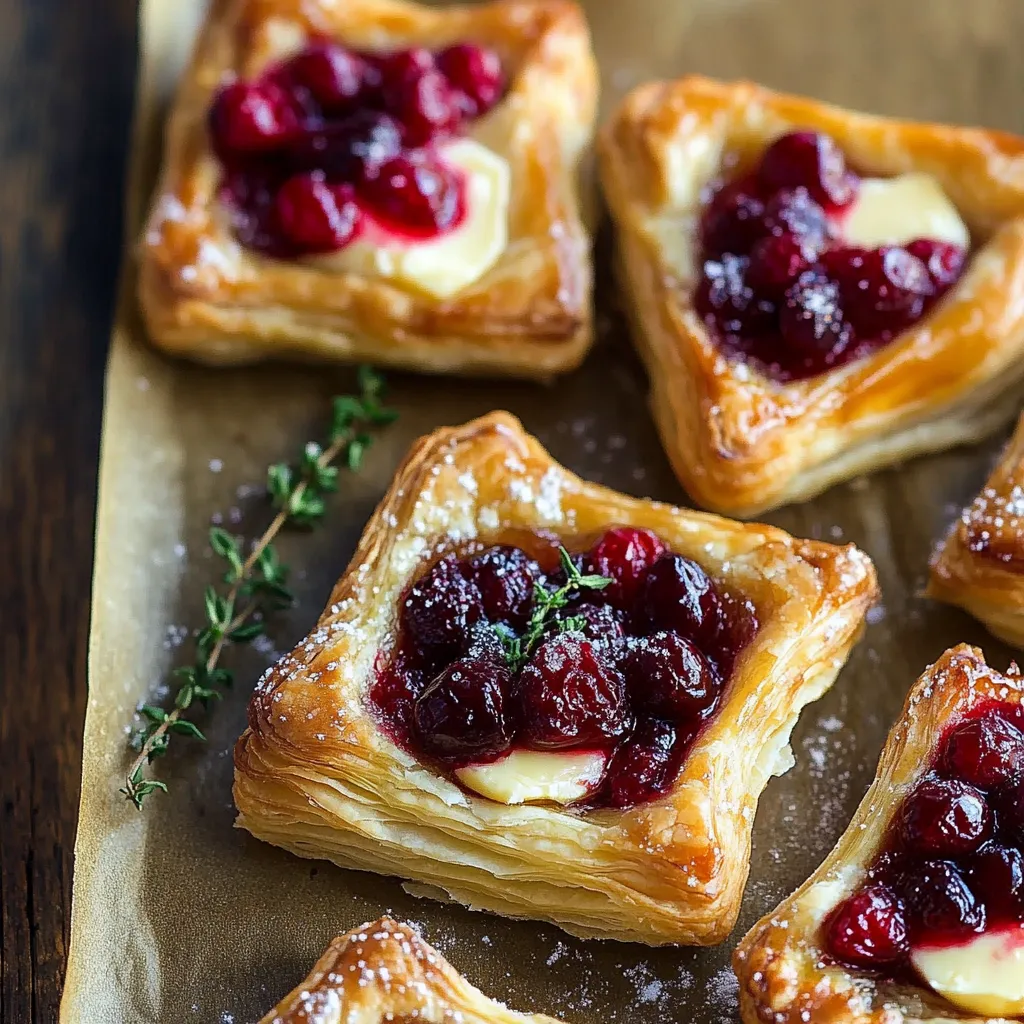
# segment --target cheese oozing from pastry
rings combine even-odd
[[[916,969],[934,990],[956,1006],[987,1017],[1012,1017],[1024,1014],[1024,929],[1018,927],[1011,930],[1001,930],[974,936],[964,942],[948,946],[919,948],[912,952],[911,959]]]
[[[442,160],[464,175],[465,211],[461,223],[436,238],[422,240],[394,238],[373,225],[342,250],[317,259],[318,264],[396,281],[440,299],[448,298],[475,282],[494,265],[506,247],[508,239],[508,211],[510,192],[510,170],[508,162],[495,152],[470,139],[459,139],[441,147]]]
[[[515,750],[499,760],[485,764],[467,766],[456,770],[455,775],[465,787],[494,801],[509,805],[536,802],[550,802],[566,805],[579,800],[591,793],[601,782],[607,763],[607,754],[600,752],[545,752],[529,750]]]
[[[967,249],[970,243],[969,232],[956,208],[933,176],[925,173],[909,173],[884,179],[865,178],[861,180],[858,194],[852,206],[838,217],[842,237],[847,244],[869,249],[890,245],[903,245],[921,237],[941,241]]]

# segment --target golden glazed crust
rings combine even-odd
[[[823,963],[819,930],[833,909],[857,889],[883,844],[888,828],[904,799],[928,770],[946,727],[979,702],[994,698],[1017,703],[1022,698],[1022,680],[1015,665],[1004,676],[986,665],[981,650],[962,644],[944,653],[915,683],[882,751],[875,778],[843,836],[818,870],[791,896],[752,928],[734,953],[733,964],[740,984],[740,1008],[744,1024],[893,1024],[946,1019],[983,1021],[954,1007],[927,988],[884,982],[872,974]]]
[[[584,16],[571,0],[493,0],[485,5],[434,9],[401,0],[214,0],[180,87],[167,128],[163,170],[140,250],[139,301],[153,342],[168,351],[210,364],[243,364],[270,358],[365,361],[435,372],[489,372],[540,378],[579,365],[591,341],[589,238],[580,218],[578,163],[591,138],[597,98],[597,75]],[[383,278],[341,272],[316,263],[276,261],[240,246],[216,197],[221,168],[208,143],[207,114],[215,91],[230,75],[251,76],[297,49],[313,34],[330,36],[359,48],[384,49],[413,44],[436,48],[464,39],[495,46],[511,76],[508,94],[493,112],[473,124],[470,134],[510,162],[511,178],[507,248],[490,271],[449,299],[437,299]]]
[[[1024,419],[1023,415],[999,462],[974,502],[966,508],[932,561],[927,596],[961,607],[984,623],[994,635],[1017,647],[1024,647]]]
[[[653,410],[665,448],[681,482],[699,504],[730,514],[747,515],[814,496],[839,481],[920,453],[937,451],[984,436],[1017,414],[1024,370],[1024,140],[1003,133],[884,119],[777,93],[747,82],[728,84],[693,76],[677,82],[643,85],[626,98],[601,134],[602,180],[617,227],[619,252],[634,315],[636,341],[651,373]],[[702,191],[720,176],[724,154],[749,159],[779,135],[800,126],[833,135],[855,169],[871,176],[890,176],[914,170],[933,174],[958,208],[976,243],[963,279],[926,318],[877,353],[809,380],[779,384],[722,355],[691,304],[699,273],[696,242]]]
[[[260,1024],[422,1024],[560,1024],[548,1016],[517,1013],[492,1000],[466,981],[437,950],[424,941],[413,927],[385,917],[334,938],[307,978],[262,1019]]]
[[[873,565],[859,549],[796,539],[773,527],[740,523],[629,497],[584,481],[561,466],[507,413],[494,413],[460,427],[442,429],[414,444],[312,633],[262,679],[249,706],[249,727],[236,744],[234,794],[241,828],[297,854],[409,879],[414,891],[509,916],[551,921],[574,934],[654,943],[717,943],[733,928],[748,871],[751,829],[758,798],[770,776],[791,766],[788,737],[802,707],[830,686],[861,630],[863,617],[878,593]],[[763,625],[738,661],[720,712],[696,741],[675,787],[658,800],[629,810],[580,813],[545,805],[509,807],[469,794],[391,742],[368,709],[367,693],[381,659],[393,646],[401,594],[444,552],[543,531],[577,548],[614,523],[655,530],[674,551],[697,560],[731,591],[751,598]]]

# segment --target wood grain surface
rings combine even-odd
[[[135,63],[135,8],[131,0],[0,0],[0,315],[0,778],[0,1021],[10,1024],[56,1020],[64,973],[80,766],[96,478],[104,364],[121,239],[123,172]]]

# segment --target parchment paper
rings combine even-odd
[[[793,739],[798,767],[767,787],[757,818],[750,881],[737,934],[715,950],[663,949],[575,940],[552,928],[508,921],[411,898],[394,881],[295,859],[232,828],[231,747],[243,725],[248,690],[275,654],[269,649],[232,653],[239,688],[202,721],[209,744],[178,739],[157,769],[171,787],[139,814],[118,793],[127,761],[127,731],[139,700],[159,698],[166,673],[187,652],[175,650],[200,619],[201,589],[217,570],[204,541],[212,516],[240,530],[260,529],[267,516],[256,492],[268,462],[289,457],[321,427],[329,395],[352,385],[350,372],[273,367],[219,373],[169,361],[146,349],[134,306],[134,267],[128,258],[110,359],[102,454],[87,714],[70,960],[61,1019],[68,1024],[155,1021],[243,1022],[256,1019],[301,978],[332,935],[386,911],[413,921],[478,985],[517,1008],[540,1010],[577,1022],[713,1022],[734,1020],[736,987],[727,960],[741,932],[807,876],[838,837],[873,773],[877,752],[913,678],[949,644],[979,642],[998,666],[1010,655],[966,616],[918,598],[931,547],[984,478],[1003,438],[836,488],[819,500],[768,517],[793,533],[860,544],[877,563],[885,599],[833,691],[806,711]],[[589,11],[604,78],[604,109],[642,79],[694,71],[746,78],[879,112],[1024,130],[1023,4],[1005,0],[589,0]],[[599,247],[600,339],[584,369],[552,386],[389,376],[401,419],[374,448],[363,473],[346,479],[322,531],[284,539],[281,550],[294,569],[300,604],[274,627],[277,649],[286,651],[313,621],[408,442],[426,431],[501,407],[512,410],[573,470],[630,492],[685,503],[660,449],[645,404],[645,377],[615,309],[606,238]],[[153,178],[161,115],[197,20],[196,0],[142,0],[143,56],[130,202],[133,236]]]

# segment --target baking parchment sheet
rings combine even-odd
[[[742,931],[805,878],[837,839],[872,776],[877,752],[913,678],[946,647],[957,641],[978,642],[1001,668],[1011,654],[965,615],[920,599],[930,549],[986,476],[1004,437],[837,487],[818,500],[766,517],[793,533],[861,545],[877,562],[884,597],[834,689],[805,712],[792,740],[798,766],[768,786],[757,815],[750,880],[737,933],[717,949],[664,949],[576,940],[550,927],[504,920],[409,897],[397,882],[290,857],[233,828],[231,746],[243,727],[248,692],[262,670],[310,627],[407,445],[424,432],[499,408],[510,409],[564,462],[583,475],[631,493],[686,503],[659,446],[646,406],[646,379],[617,312],[606,230],[598,246],[598,343],[583,369],[549,386],[390,375],[391,397],[402,417],[373,448],[362,473],[346,476],[323,529],[281,541],[300,602],[276,621],[273,644],[229,653],[238,687],[201,722],[208,744],[178,738],[156,768],[171,788],[138,812],[118,794],[128,759],[127,733],[140,700],[167,700],[167,670],[190,655],[188,633],[200,621],[202,588],[220,571],[205,542],[211,521],[252,533],[267,521],[259,490],[268,463],[291,456],[322,428],[330,396],[353,386],[351,371],[281,367],[216,372],[173,362],[147,349],[136,311],[131,242],[148,198],[159,154],[160,123],[200,14],[197,0],[142,0],[139,102],[128,211],[132,229],[110,359],[103,438],[81,811],[76,855],[72,944],[61,1020],[68,1024],[190,1021],[235,1024],[257,1019],[303,976],[332,936],[386,911],[414,922],[475,984],[518,1009],[544,1011],[581,1024],[734,1021],[737,989],[727,962]],[[1024,4],[1011,0],[588,0],[587,7],[603,74],[603,110],[641,80],[690,72],[744,78],[881,113],[1024,130]]]

